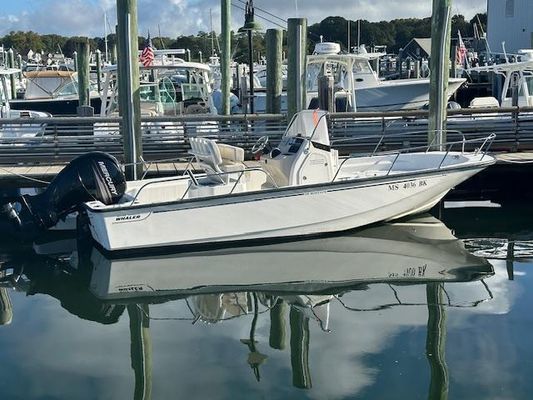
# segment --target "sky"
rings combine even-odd
[[[30,30],[43,34],[53,33],[68,36],[78,35],[91,37],[104,35],[104,12],[107,16],[108,31],[116,25],[116,0],[0,0],[0,37],[14,30]],[[371,21],[391,20],[397,18],[419,18],[431,16],[432,0],[407,1],[399,0],[255,0],[256,16],[265,29],[279,27],[271,22],[287,25],[281,20],[292,17],[307,17],[309,24],[317,22],[328,16],[341,16],[350,20],[365,19]],[[221,0],[138,0],[138,13],[139,35],[146,35],[149,29],[156,36],[160,30],[162,35],[171,37],[195,34],[199,31],[211,31],[211,21],[214,31],[220,32],[220,8]],[[452,14],[461,14],[469,19],[479,12],[486,12],[486,0],[452,0]],[[232,26],[235,30],[244,23],[244,0],[232,0]],[[281,19],[269,15],[260,10],[273,14]],[[272,22],[260,18],[265,17]]]

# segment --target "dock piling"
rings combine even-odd
[[[267,29],[266,34],[266,43],[267,71],[266,84],[267,88],[266,95],[266,112],[272,114],[277,114],[281,113],[281,100],[283,87],[282,74],[282,45],[283,31],[280,29]]]
[[[329,75],[325,76],[320,76],[318,80],[319,109],[326,110],[330,112],[335,112],[335,108],[334,81],[333,77]]]
[[[98,48],[95,53],[96,55],[96,67],[97,85],[97,89],[99,93],[101,92],[102,88],[101,79],[102,77],[101,73],[102,65],[102,56],[101,52]]]
[[[433,0],[433,10],[431,28],[432,35],[431,35],[430,84],[429,113],[428,140],[428,144],[433,143],[439,150],[446,141],[446,134],[444,130],[446,118],[448,79],[450,62],[449,58],[450,50],[451,26],[451,0]]]
[[[10,90],[11,98],[14,99],[16,98],[16,81],[15,74],[11,74],[10,77]],[[15,68],[14,53],[14,52],[12,48],[10,48],[7,53],[8,57],[8,64],[9,68]]]
[[[121,132],[123,139],[126,179],[131,180],[137,180],[142,174],[142,144],[140,114],[139,75],[137,13],[137,0],[117,0],[117,30],[118,50],[119,108],[122,119]]]
[[[307,19],[303,18],[288,18],[288,37],[287,41],[288,47],[288,65],[287,88],[287,93],[288,121],[295,114],[307,107],[306,96],[306,65],[307,43]]]
[[[221,57],[221,73],[222,77],[221,81],[222,103],[222,115],[230,115],[230,109],[231,69],[230,67],[231,59],[231,30],[230,26],[231,18],[231,0],[222,0],[221,6],[222,10],[221,21],[222,52]]]
[[[78,84],[79,106],[81,107],[90,105],[89,95],[90,81],[89,76],[90,72],[89,61],[89,40],[86,36],[85,38],[81,38],[77,45],[77,62],[78,80]]]

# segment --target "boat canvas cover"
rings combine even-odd
[[[66,84],[75,79],[74,73],[66,71],[34,71],[26,73],[27,83],[25,94],[25,99],[35,99],[50,98]]]

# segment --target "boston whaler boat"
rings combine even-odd
[[[346,230],[380,221],[393,219],[427,210],[437,203],[451,188],[494,162],[493,158],[479,151],[473,154],[444,152],[401,153],[339,159],[336,150],[331,149],[324,112],[303,111],[294,118],[283,137],[279,147],[261,158],[261,168],[246,168],[243,163],[245,150],[236,147],[218,144],[208,139],[191,138],[192,153],[205,171],[205,175],[143,181],[128,185],[124,195],[117,204],[106,205],[100,201],[85,202],[85,210],[89,218],[91,232],[95,240],[108,250],[121,250],[146,247],[208,243],[307,235]],[[259,151],[268,139],[262,137],[253,151]]]
[[[330,145],[325,112],[306,110],[295,115],[277,148],[261,156],[258,167],[247,167],[244,163],[244,149],[201,138],[190,138],[191,152],[204,172],[199,174],[188,173],[180,177],[150,179],[126,183],[116,160],[104,153],[89,153],[67,166],[39,198],[22,197],[21,206],[9,208],[12,216],[23,227],[35,226],[47,229],[62,215],[80,206],[92,236],[105,250],[113,251],[184,245],[199,245],[322,234],[347,230],[381,221],[386,221],[429,210],[453,187],[496,161],[485,153],[495,135],[482,139],[476,152],[442,151],[400,152],[341,158]],[[264,149],[269,137],[261,137],[253,147],[254,154]],[[70,179],[78,183],[78,187],[71,182],[63,185],[63,197],[55,186]],[[53,212],[45,211],[50,202],[57,207]]]

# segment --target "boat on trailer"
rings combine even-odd
[[[192,155],[205,172],[201,174],[189,174],[171,179],[155,179],[128,183],[124,194],[117,203],[107,205],[98,200],[84,203],[83,210],[87,214],[91,235],[103,248],[110,251],[182,245],[192,245],[312,235],[343,231],[381,221],[386,221],[429,210],[452,188],[494,162],[493,158],[486,154],[486,148],[491,139],[487,137],[479,150],[473,153],[445,151],[399,152],[387,154],[340,158],[337,151],[330,147],[325,112],[301,111],[291,122],[278,147],[261,157],[258,167],[246,167],[244,163],[244,149],[201,138],[190,138]],[[253,152],[261,151],[268,139],[264,136],[256,144]]]

